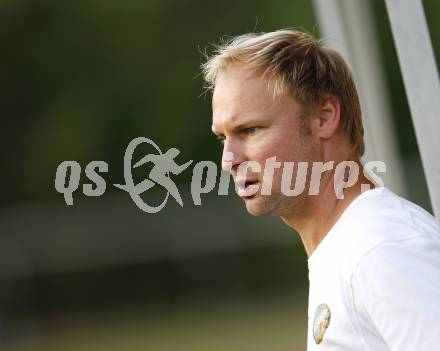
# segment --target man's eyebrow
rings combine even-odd
[[[256,121],[249,119],[250,120],[246,120],[238,124],[233,126],[231,129],[234,131],[239,131],[250,127],[256,124]]]
[[[232,131],[239,131],[248,128],[257,124],[259,124],[254,119],[250,118],[248,120],[242,121],[242,122],[232,126],[230,129]],[[215,128],[216,127],[212,126],[211,129],[214,134],[218,136],[223,136],[223,133],[218,132]]]
[[[257,117],[249,117],[245,119],[244,118],[240,121],[235,121],[236,122],[240,122],[234,125],[234,121],[230,124],[233,124],[227,129],[231,132],[238,132],[242,131],[251,127],[257,127],[267,122],[265,120]],[[218,137],[224,137],[224,133],[219,132],[216,128],[215,125],[212,125],[211,129],[214,134]]]

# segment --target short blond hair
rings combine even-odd
[[[273,32],[265,33],[250,33],[231,38],[222,39],[219,45],[215,46],[214,54],[207,58],[206,62],[202,64],[202,71],[208,89],[214,89],[218,72],[230,64],[236,62],[245,64],[249,68],[261,73],[268,81],[272,82],[274,96],[285,94],[292,94],[303,107],[312,107],[319,103],[325,94],[334,95],[339,101],[341,108],[341,123],[343,131],[347,135],[352,146],[352,150],[356,157],[361,157],[364,153],[363,127],[362,122],[361,109],[356,88],[349,68],[342,57],[334,50],[323,47],[320,41],[308,34],[296,30],[284,29]]]

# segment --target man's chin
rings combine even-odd
[[[300,198],[291,199],[295,201],[286,202],[284,197],[276,196],[263,196],[258,193],[250,197],[243,198],[246,206],[247,211],[252,215],[257,216],[278,216],[280,217],[297,212],[297,211],[301,212],[305,208],[306,204],[304,200],[298,199]]]
[[[271,210],[270,206],[262,200],[260,196],[256,195],[243,199],[245,203],[247,211],[252,215],[257,216],[262,216],[271,215]]]

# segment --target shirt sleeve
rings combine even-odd
[[[386,242],[379,245],[363,257],[352,277],[352,286],[355,306],[362,319],[377,336],[383,339],[391,351],[429,351],[440,349],[439,343],[440,331],[440,240],[418,236],[414,238],[393,242]]]

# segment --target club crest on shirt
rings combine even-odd
[[[331,316],[331,312],[327,304],[323,303],[316,308],[313,327],[313,334],[316,344],[320,344],[322,342],[324,335],[329,325]]]

